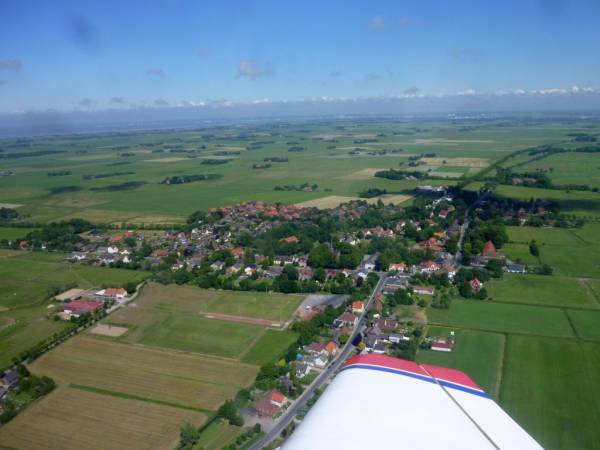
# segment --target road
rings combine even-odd
[[[378,273],[380,279],[368,300],[365,306],[365,309],[351,335],[341,352],[337,356],[303,393],[285,412],[280,418],[272,430],[250,448],[250,450],[260,450],[276,438],[294,419],[299,411],[314,394],[325,382],[331,378],[356,348],[352,344],[356,336],[366,324],[367,313],[373,305],[376,297],[380,294],[387,278],[387,273]]]
[[[461,227],[460,234],[457,246],[457,250],[454,257],[456,264],[460,265],[462,261],[462,252],[464,239],[467,228],[468,230],[469,222],[468,217],[471,209],[482,202],[489,194],[488,190],[482,194],[479,195],[477,200],[470,206],[465,210],[463,223]]]

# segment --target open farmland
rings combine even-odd
[[[2,288],[0,292],[0,320],[7,325],[0,325],[0,368],[9,363],[13,357],[64,328],[67,324],[48,319],[47,315],[53,310],[48,308],[51,289],[75,282],[81,288],[89,288],[105,284],[119,286],[128,281],[141,281],[147,273],[120,269],[114,269],[82,265],[73,265],[64,262],[64,254],[19,252],[4,250],[0,253],[0,278]]]
[[[373,168],[397,168],[411,156],[423,153],[435,153],[426,166],[445,176],[459,176],[467,171],[471,175],[510,152],[541,143],[559,143],[569,131],[577,129],[577,124],[546,123],[533,128],[516,123],[510,126],[492,121],[465,129],[463,125],[444,122],[413,123],[382,120],[378,122],[343,121],[290,124],[280,127],[269,125],[246,126],[242,129],[233,127],[100,134],[35,138],[13,150],[14,140],[7,139],[0,141],[8,150],[4,158],[15,175],[0,178],[0,203],[24,205],[18,211],[39,222],[78,217],[98,222],[167,223],[182,222],[192,211],[257,199],[287,203],[299,203],[331,196],[352,197],[371,187],[385,189],[390,193],[403,194],[414,189],[419,182],[408,180],[396,181],[372,177]],[[165,178],[176,174],[203,175],[215,173],[221,178],[174,185],[161,184]],[[315,191],[275,190],[276,186],[306,183],[318,185]],[[288,158],[288,162],[274,162],[269,168],[258,170],[251,167],[273,157]],[[40,156],[12,157],[20,152],[35,152],[41,146],[49,152]],[[219,158],[231,159],[227,164],[212,165],[200,164],[204,160],[215,160]],[[449,180],[432,180],[429,184],[449,183]],[[295,146],[302,151],[287,151]]]
[[[600,187],[600,162],[597,154],[591,153],[558,153],[538,161],[534,161],[519,167],[519,171],[528,172],[538,170],[543,170],[548,176],[553,184],[561,186],[570,184],[579,185],[586,184],[591,187]]]
[[[501,303],[485,301],[469,300],[457,300],[453,301],[451,307],[445,310],[431,309],[428,312],[430,324],[487,331],[528,334],[548,336],[573,337],[573,331],[563,310],[556,308]]]
[[[600,369],[600,345],[593,343],[577,342],[572,340],[522,336],[509,336],[507,343],[500,397],[501,403],[508,413],[547,449],[600,449],[597,426],[600,419],[600,411],[598,407],[600,399],[600,389],[597,382],[597,374]]]
[[[34,373],[48,375],[63,385],[74,384],[111,392],[115,395],[132,396],[151,403],[167,404],[188,408],[210,411],[215,410],[225,399],[230,398],[242,387],[246,386],[252,382],[257,372],[256,367],[234,361],[111,342],[105,339],[82,336],[78,336],[38,359],[31,367]]]
[[[580,229],[539,228],[531,227],[507,227],[510,242],[525,244],[533,239],[537,242],[540,249],[540,261],[549,265],[554,269],[554,274],[572,277],[600,278],[600,242],[598,238],[600,234],[600,223],[587,223]],[[512,257],[509,247],[507,254]]]
[[[497,400],[500,383],[501,368],[504,349],[505,336],[501,334],[468,330],[457,330],[455,334],[456,343],[455,348],[451,353],[447,353],[428,350],[419,352],[417,362],[454,368],[465,372],[483,389]],[[428,333],[429,336],[436,336],[445,338],[451,330],[450,328],[431,327]]]
[[[7,425],[0,428],[0,446],[9,448],[34,450],[47,448],[70,450],[90,449],[107,450],[128,448],[166,450],[174,448],[178,441],[180,424],[185,421],[198,425],[202,424],[206,419],[206,415],[202,413],[168,406],[152,404],[112,396],[108,396],[69,387],[61,387],[33,405]]]
[[[267,293],[244,291],[208,290],[191,286],[161,285],[154,282],[143,288],[140,296],[136,299],[134,307],[194,313],[218,313],[281,321],[289,320],[304,297],[300,295],[289,295],[277,293]]]
[[[502,280],[492,280],[487,286],[489,296],[495,301],[553,306],[564,306],[594,308],[600,308],[600,305],[584,280],[572,278],[553,276],[506,274]]]

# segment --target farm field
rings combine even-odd
[[[496,302],[473,300],[463,300],[457,299],[452,302],[451,308],[443,310],[431,308],[428,310],[429,322],[434,325],[490,331],[564,337],[573,337],[573,332],[565,314],[560,308],[512,304],[507,304]]]
[[[569,310],[568,313],[578,335],[583,339],[598,340],[600,341],[600,312],[577,310]]]
[[[554,185],[563,185],[574,184],[581,185],[586,184],[591,187],[600,187],[600,166],[597,154],[589,153],[558,153],[538,161],[534,161],[519,167],[518,172],[529,172],[539,170],[544,170]]]
[[[214,411],[225,400],[232,397],[241,388],[246,386],[252,382],[258,370],[256,366],[247,365],[235,361],[124,344],[86,335],[75,337],[35,361],[31,366],[32,373],[52,376],[61,386],[71,384],[93,388],[111,393],[116,396],[131,396],[150,403],[163,404],[203,411]]]
[[[161,285],[154,282],[145,287],[136,301],[136,305],[144,308],[151,307],[162,310],[199,313],[218,313],[279,321],[289,320],[296,309],[303,299],[302,295],[289,295],[277,293],[266,293],[245,291],[207,290],[191,286]]]
[[[596,308],[600,308],[599,304],[590,290],[583,280],[572,278],[553,276],[506,274],[501,280],[493,279],[487,284],[488,296],[495,301],[502,302],[532,304],[550,306],[558,306]]]
[[[60,387],[46,397],[33,404],[23,413],[6,425],[0,428],[0,446],[5,448],[40,450],[49,448],[69,450],[91,449],[106,450],[129,448],[143,449],[170,450],[178,444],[180,424],[187,421],[198,426],[207,420],[204,413],[168,406],[155,404],[112,396],[108,396],[70,387]]]
[[[209,319],[203,317],[176,313],[171,313],[163,320],[158,321],[145,329],[142,337],[138,342],[142,344],[158,347],[163,347],[188,352],[192,352],[233,358],[237,358],[259,338],[263,328],[257,325]]]
[[[535,127],[516,123],[509,125],[492,121],[469,127],[448,122],[403,122],[382,120],[365,122],[358,121],[316,122],[228,127],[47,137],[34,138],[24,145],[10,139],[0,140],[0,146],[6,149],[3,165],[9,165],[14,175],[0,179],[0,203],[24,205],[18,209],[31,220],[40,222],[77,217],[101,222],[162,223],[182,222],[192,211],[257,199],[292,204],[333,196],[355,197],[362,191],[371,187],[385,189],[392,194],[404,194],[418,185],[417,181],[395,181],[374,177],[367,170],[395,167],[412,155],[435,152],[435,157],[428,159],[425,167],[442,176],[455,177],[467,172],[472,174],[512,151],[543,143],[561,143],[567,133],[581,129],[578,123],[564,124],[548,122]],[[176,185],[161,184],[167,176],[219,174],[221,178]],[[313,192],[298,190],[275,190],[275,186],[303,184],[318,184]],[[273,157],[288,158],[288,162],[274,162],[266,169],[252,169],[253,165]],[[14,157],[18,152],[36,152],[41,148],[48,152],[42,156]],[[228,161],[220,165],[200,164],[207,159]],[[429,184],[449,183],[449,180],[434,180]]]
[[[26,236],[30,232],[34,230],[34,228],[16,227],[0,227],[0,241],[4,239],[11,241],[15,239],[22,238]]]
[[[497,400],[500,383],[501,367],[504,348],[505,336],[501,334],[468,330],[455,330],[455,348],[452,353],[447,353],[429,350],[421,350],[418,354],[417,362],[422,363],[444,366],[464,371],[483,389],[491,396]],[[435,336],[446,337],[451,328],[429,327],[428,336]]]
[[[507,227],[510,242],[527,243],[533,239],[537,242],[540,249],[540,259],[542,263],[546,263],[553,267],[555,275],[589,278],[600,278],[600,242],[597,237],[600,233],[600,223],[586,223],[582,229],[571,229],[524,227]]]
[[[596,375],[600,369],[600,345],[595,343],[577,342],[573,340],[510,335],[508,336],[500,396],[500,403],[514,419],[524,427],[544,447],[550,449],[600,449],[597,426],[600,416],[600,390]]]
[[[292,343],[294,343],[298,337],[298,334],[288,331],[283,331],[268,329],[259,339],[250,350],[246,353],[242,359],[243,362],[260,366],[274,361],[283,355]]]
[[[521,200],[538,199],[543,199],[557,202],[562,212],[582,217],[587,217],[597,219],[600,215],[600,193],[589,191],[571,191],[569,192],[561,190],[503,185],[499,185],[495,190],[496,194],[502,197],[513,198]],[[468,185],[468,189],[476,189],[478,185],[474,183]]]

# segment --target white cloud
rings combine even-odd
[[[382,16],[378,15],[375,15],[370,21],[368,25],[368,29],[371,30],[380,30],[384,28],[385,28],[385,20]]]
[[[269,73],[269,71],[262,68],[255,62],[251,60],[243,59],[239,62],[237,78],[238,77],[257,78],[265,75]]]

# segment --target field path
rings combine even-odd
[[[241,323],[245,323],[272,327],[283,328],[286,323],[281,321],[275,321],[266,319],[262,319],[249,317],[224,314],[216,313],[201,313],[205,318],[221,320]]]

